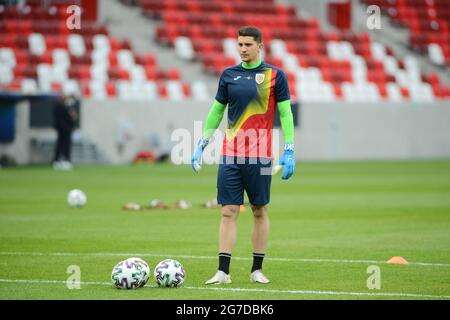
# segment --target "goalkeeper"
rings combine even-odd
[[[230,266],[232,251],[235,245],[237,236],[237,218],[244,200],[244,189],[248,196],[254,218],[252,239],[253,249],[253,263],[249,280],[258,283],[270,283],[269,279],[262,273],[262,265],[266,251],[269,233],[268,205],[270,200],[270,194],[272,158],[272,132],[275,108],[278,108],[285,142],[284,153],[280,164],[284,166],[282,179],[289,179],[295,170],[294,153],[294,130],[293,117],[290,106],[290,96],[287,79],[282,70],[261,61],[260,55],[263,45],[261,31],[254,27],[241,27],[238,32],[237,44],[242,63],[225,69],[221,75],[214,103],[208,115],[203,131],[202,139],[199,140],[192,158],[192,166],[195,172],[201,168],[202,154],[214,132],[221,122],[226,107],[228,104],[228,123],[222,149],[221,161],[219,165],[217,184],[217,202],[222,205],[219,235],[219,264],[217,273],[205,284],[222,284],[231,283]]]

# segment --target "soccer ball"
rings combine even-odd
[[[185,272],[181,263],[175,260],[171,259],[167,259],[162,261],[155,267],[154,272],[154,276],[155,280],[159,287],[179,287],[183,284],[185,277]]]
[[[113,268],[111,276],[112,281],[115,286],[120,289],[134,289],[142,287],[146,284],[149,278],[150,271],[148,266],[146,262],[139,258],[130,258],[120,262]]]
[[[82,207],[86,204],[87,200],[87,198],[84,192],[78,189],[74,189],[69,192],[67,197],[67,201],[70,207],[78,207],[78,208]]]
[[[148,265],[143,259],[136,257],[131,257],[133,258],[129,258],[125,261],[127,261],[131,262],[135,264],[139,267],[144,271],[144,275],[139,286],[139,287],[143,287],[148,281],[150,276],[150,269]]]

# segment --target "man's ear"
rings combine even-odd
[[[258,44],[258,49],[261,50],[263,49],[264,45],[264,43],[262,42]]]

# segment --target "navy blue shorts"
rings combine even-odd
[[[246,191],[249,201],[253,205],[260,206],[268,204],[270,200],[271,173],[272,160],[265,158],[241,158],[226,156],[222,156],[221,163],[219,164],[217,184],[217,200],[220,205],[240,205],[244,203],[244,190]]]

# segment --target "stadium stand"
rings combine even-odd
[[[450,2],[446,0],[363,0],[368,5],[377,5],[391,20],[395,24],[399,26],[408,28],[410,32],[409,44],[411,49],[422,54],[428,55],[429,59],[436,65],[443,66],[445,65],[450,66]]]
[[[202,63],[205,73],[218,76],[225,67],[241,62],[235,48],[236,28],[242,25],[255,25],[263,29],[265,44],[265,61],[283,68],[288,78],[291,92],[295,99],[306,102],[319,102],[346,101],[351,102],[406,101],[427,102],[450,99],[450,88],[444,84],[436,73],[423,74],[416,58],[412,55],[397,59],[390,48],[379,42],[373,41],[368,33],[343,32],[336,30],[327,33],[321,28],[318,18],[301,18],[293,6],[277,4],[274,0],[236,1],[202,0],[134,0],[125,2],[139,5],[144,15],[160,22],[155,31],[155,40],[162,45],[173,47],[180,59]],[[128,39],[120,39],[109,35],[107,25],[84,21],[82,30],[69,30],[66,25],[68,1],[61,0],[42,7],[42,1],[30,0],[24,7],[0,6],[0,91],[18,91],[28,94],[55,92],[78,92],[84,96],[96,99],[118,98],[124,100],[155,100],[159,99],[180,100],[191,98],[202,100],[209,99],[204,82],[188,83],[181,78],[181,71],[175,68],[162,69],[154,53],[136,54]],[[446,65],[450,61],[448,24],[449,2],[441,0],[361,0],[367,4],[377,4],[395,21],[411,28],[411,48],[428,54],[432,62],[438,65]]]
[[[161,22],[156,31],[156,40],[163,45],[174,47],[181,59],[201,61],[207,73],[219,75],[223,69],[240,61],[235,49],[236,27],[243,25],[255,25],[263,30],[266,46],[265,61],[283,68],[287,74],[292,94],[301,101],[316,102],[338,101],[359,102],[398,101],[410,101],[423,102],[450,99],[450,88],[443,84],[436,73],[422,74],[418,61],[412,55],[401,59],[395,57],[392,50],[381,43],[372,41],[368,33],[356,34],[352,32],[324,32],[316,18],[305,19],[298,16],[293,7],[277,4],[271,0],[248,1],[244,0],[226,2],[217,0],[137,0],[133,2],[140,6],[144,15]],[[433,45],[431,50],[438,51]]]
[[[26,6],[0,6],[0,91],[21,92],[27,94],[35,94],[55,92],[78,93],[86,97],[97,99],[118,98],[124,100],[154,100],[158,99],[181,100],[186,98],[205,99],[204,94],[200,92],[205,84],[195,83],[195,88],[182,81],[180,71],[175,68],[162,69],[158,64],[156,57],[153,53],[139,54],[134,52],[128,39],[118,39],[109,35],[106,25],[87,21],[83,21],[82,29],[69,30],[66,25],[67,7],[72,1],[59,1],[47,6],[42,6],[42,1],[26,1]]]

